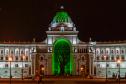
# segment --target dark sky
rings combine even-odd
[[[97,41],[122,40],[126,40],[126,8],[125,1],[115,0],[0,0],[0,41],[6,40],[10,40],[12,41],[14,40],[19,41],[17,40],[26,41],[31,41],[34,37],[38,40],[36,41],[41,41],[45,39],[46,35],[45,31],[48,30],[48,26],[56,12],[57,11],[58,11],[61,5],[64,5],[65,10],[68,12],[76,26],[78,31],[80,32],[79,35],[80,40],[84,41],[88,41],[90,36],[91,37]]]

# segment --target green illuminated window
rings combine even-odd
[[[57,39],[54,44],[53,49],[53,53],[52,54],[53,56],[52,63],[53,61],[52,65],[53,67],[52,68],[54,76],[55,75],[59,75],[72,74],[73,70],[73,55],[71,47],[71,43],[66,39],[62,38],[58,39]]]

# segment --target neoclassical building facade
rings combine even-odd
[[[1,42],[0,45],[0,77],[3,78],[8,78],[11,76],[14,78],[19,78],[32,76],[41,75],[81,75],[85,76],[90,75],[97,77],[101,77],[103,78],[108,77],[112,77],[113,75],[120,74],[121,78],[126,76],[126,42],[122,41],[118,42],[94,42],[90,39],[89,38],[89,42],[83,42],[78,39],[78,35],[79,31],[75,30],[77,29],[75,25],[72,21],[68,13],[63,10],[59,10],[61,11],[57,12],[53,19],[48,28],[48,31],[46,31],[47,37],[44,41],[40,42],[35,42],[35,40],[32,41],[34,42]]]

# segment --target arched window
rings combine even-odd
[[[97,60],[99,60],[99,58],[101,57],[97,56]]]
[[[24,54],[23,50],[22,49],[21,54]]]
[[[116,53],[119,54],[119,50],[116,50]]]
[[[84,61],[84,55],[82,58],[82,61]]]
[[[124,54],[124,50],[121,50],[121,54]]]
[[[117,61],[119,59],[119,55],[117,55],[116,57]]]
[[[1,54],[3,54],[3,50],[1,50]]]
[[[111,56],[111,60],[114,60],[114,56]]]
[[[106,50],[106,54],[108,54],[108,50]]]
[[[111,50],[112,55],[114,52],[114,50]]]
[[[42,60],[40,61],[43,61],[43,57],[39,58]]]
[[[121,57],[121,60],[125,60],[125,58],[123,54]]]
[[[100,51],[96,50],[96,54],[99,54],[99,52]]]
[[[103,54],[103,50],[101,50],[101,54]]]

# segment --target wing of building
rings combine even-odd
[[[91,38],[88,42],[83,42],[78,39],[78,35],[79,31],[75,30],[77,29],[75,25],[67,12],[63,10],[59,10],[61,11],[57,12],[53,19],[48,28],[48,31],[46,31],[47,37],[44,42],[28,42],[30,43],[24,42],[1,42],[0,45],[0,77],[3,78],[9,78],[11,75],[13,78],[17,78],[26,77],[40,75],[82,75],[85,77],[89,75],[95,76],[98,77],[104,77],[102,78],[108,77],[112,77],[118,73],[122,76],[120,77],[125,77],[126,75],[126,42],[92,42]]]

